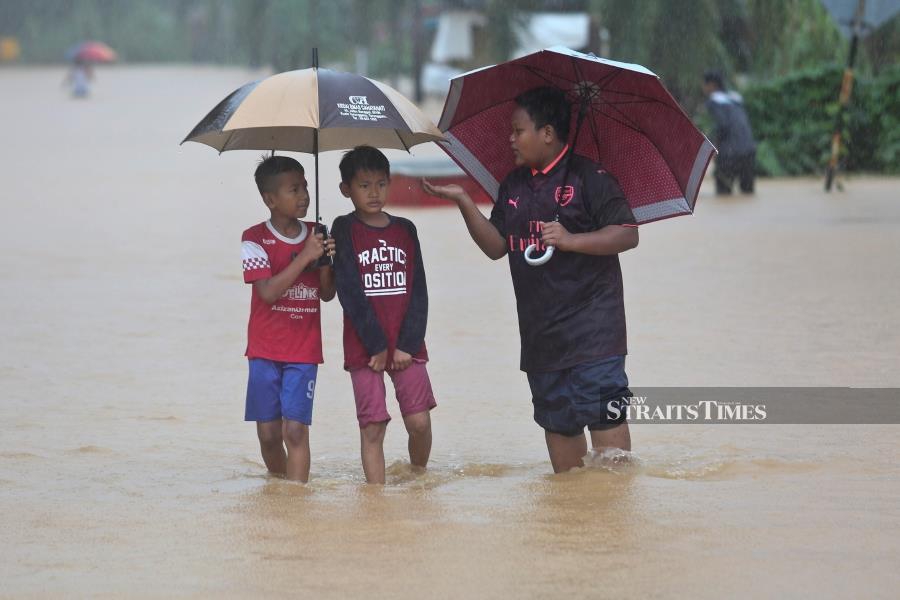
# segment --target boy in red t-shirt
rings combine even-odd
[[[244,231],[242,238],[242,255],[244,282],[253,284],[246,355],[250,364],[246,402],[245,421],[255,421],[264,462],[271,473],[306,482],[309,476],[310,460],[308,429],[310,425],[318,363],[323,363],[320,321],[320,299],[328,301],[335,296],[334,275],[331,266],[317,268],[316,263],[323,254],[334,255],[334,240],[314,231],[315,224],[301,221],[308,209],[309,196],[303,168],[295,159],[274,155],[259,163],[254,175],[258,189],[271,214],[270,219]]]
[[[410,461],[414,468],[424,469],[428,462],[432,441],[430,411],[436,404],[425,364],[428,357],[424,341],[427,318],[428,297],[421,251],[415,227],[409,220],[393,216],[383,211],[390,181],[390,165],[384,154],[372,147],[360,146],[345,154],[340,164],[342,194],[353,202],[354,211],[335,220],[332,231],[338,250],[334,261],[337,292],[344,311],[344,368],[350,372],[361,435],[361,458],[367,482],[383,484],[385,480],[383,442],[390,417],[386,408],[385,369],[392,379],[409,439]]]

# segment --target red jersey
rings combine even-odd
[[[267,304],[253,287],[252,292],[246,356],[250,358],[262,358],[283,362],[319,364],[323,362],[320,319],[319,270],[314,268],[302,272],[289,289],[272,305]],[[244,282],[248,283],[269,278],[283,270],[303,248],[312,229],[312,224],[301,222],[301,232],[295,239],[288,238],[277,232],[270,222],[266,221],[248,229],[242,234],[242,258]]]
[[[392,361],[394,349],[399,349],[420,360],[428,360],[424,341],[428,308],[427,289],[420,247],[415,227],[409,220],[388,215],[390,223],[385,227],[375,227],[364,224],[352,214],[336,218],[332,228],[332,235],[336,241],[335,272],[337,294],[344,310],[344,341],[345,369],[367,366],[370,357],[384,350],[388,350],[388,365]]]

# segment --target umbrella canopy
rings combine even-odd
[[[859,21],[858,33],[861,37],[865,37],[884,23],[889,20],[900,11],[900,0],[821,0],[826,9],[838,25],[842,34],[848,38],[854,36],[855,23],[858,17]]]
[[[107,45],[102,42],[96,41],[85,41],[69,48],[65,54],[66,59],[70,61],[75,61],[101,63],[107,63],[117,61],[117,55],[115,51]]]
[[[318,181],[318,153],[324,151],[349,149],[359,145],[407,150],[416,144],[444,140],[441,132],[415,105],[391,87],[359,75],[314,67],[286,72],[244,85],[222,100],[181,142],[193,141],[213,147],[221,152],[240,149],[259,150],[278,150],[311,153],[315,156],[315,219],[319,222]],[[314,49],[314,66],[319,63]]]
[[[309,68],[277,74],[262,80],[246,84],[226,97],[182,140],[202,143],[221,151],[241,149],[292,151],[310,153],[351,148],[363,144],[379,147],[408,150],[414,145],[443,139],[441,132],[415,105],[391,87],[359,75],[317,68]]]
[[[510,118],[515,108],[515,96],[538,86],[555,86],[564,91],[572,102],[572,135],[575,139],[574,152],[596,161],[617,178],[639,224],[692,213],[702,178],[715,149],[663,86],[658,77],[644,67],[602,59],[560,47],[554,47],[506,63],[469,72],[453,79],[439,126],[448,141],[440,146],[496,201],[499,184],[514,167],[514,158],[509,146]],[[582,107],[585,115],[579,129],[577,116]]]

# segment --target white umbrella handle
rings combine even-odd
[[[531,254],[536,250],[537,246],[536,244],[531,244],[526,249],[524,253],[524,258],[527,264],[531,266],[539,266],[548,262],[553,255],[555,250],[555,246],[547,246],[546,250],[543,255],[536,257],[532,257]]]

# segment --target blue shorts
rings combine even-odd
[[[278,362],[260,358],[250,358],[249,363],[249,374],[246,399],[245,420],[262,422],[278,420],[284,418],[310,425],[318,365],[314,364]]]
[[[621,355],[587,362],[563,370],[548,372],[531,372],[526,374],[533,397],[535,422],[548,432],[571,436],[582,435],[586,426],[591,430],[600,430],[613,428],[625,421],[626,415],[623,397],[631,397],[625,370],[625,356]]]

